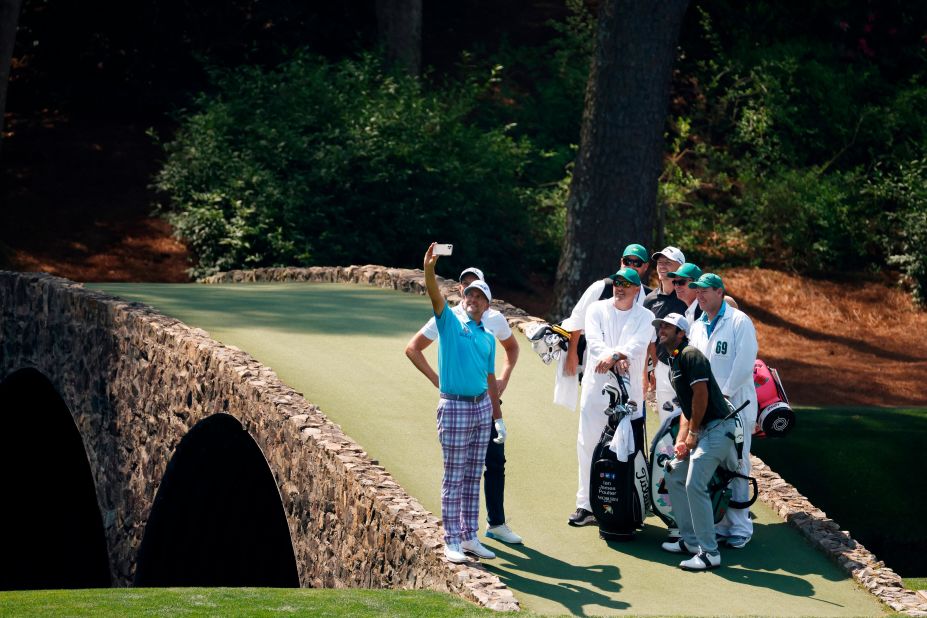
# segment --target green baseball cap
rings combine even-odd
[[[696,265],[688,262],[683,264],[674,272],[667,273],[667,277],[674,278],[678,277],[691,279],[694,281],[700,278],[702,274],[702,270]]]
[[[614,281],[620,278],[628,281],[634,285],[639,286],[641,285],[641,280],[636,270],[628,267],[625,267],[620,269],[614,274],[608,277]]]
[[[707,288],[724,289],[724,285],[721,277],[713,273],[704,273],[695,281],[688,284],[688,288]]]
[[[621,257],[633,256],[638,258],[645,262],[649,262],[649,256],[645,247],[639,244],[629,244],[625,249]]]

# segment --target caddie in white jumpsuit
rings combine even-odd
[[[749,455],[752,433],[756,423],[758,411],[756,393],[753,380],[753,369],[757,357],[758,345],[754,325],[746,314],[724,302],[725,290],[721,277],[713,273],[705,273],[689,286],[697,290],[697,302],[704,313],[690,326],[689,343],[700,350],[709,360],[712,372],[722,392],[731,402],[736,410],[746,401],[750,403],[739,412],[743,424],[744,442],[740,473],[748,476],[751,468]],[[749,509],[729,509],[723,519],[716,526],[717,534],[725,538],[728,547],[741,548],[752,538],[753,524],[749,516]],[[739,501],[748,499],[749,486],[747,480],[738,478],[732,482],[732,499]]]
[[[578,365],[584,364],[584,359],[578,357],[577,353],[579,337],[583,331],[587,311],[593,303],[601,300],[610,276],[596,281],[587,288],[574,307],[570,316],[563,321],[561,326],[571,332],[570,344],[563,370],[565,375],[570,376],[575,375]],[[646,249],[641,244],[630,244],[625,248],[621,261],[621,266],[631,268],[638,273],[639,279],[643,279],[649,266],[649,262]],[[651,290],[646,285],[640,285],[636,299],[637,304],[643,304],[644,299]]]
[[[631,401],[637,402],[638,408],[631,420],[643,417],[643,377],[647,346],[651,338],[653,314],[636,302],[641,283],[638,272],[626,266],[610,277],[614,281],[613,298],[593,302],[587,312],[584,326],[588,358],[583,377],[577,445],[579,483],[576,500],[576,509],[567,522],[574,527],[595,524],[590,501],[590,471],[593,452],[608,421],[605,411],[609,404],[609,397],[601,392],[608,380],[608,372],[617,365],[619,372],[629,376],[630,382],[628,393]]]
[[[579,351],[585,346],[579,342],[584,339],[583,331],[587,310],[595,302],[612,298],[611,279],[607,277],[596,281],[587,288],[572,310],[570,315],[560,323],[562,328],[570,332],[567,353],[560,356],[556,373],[554,393],[554,403],[572,410],[576,409],[577,394],[580,386],[578,374],[582,372],[581,367],[585,364],[587,350]],[[646,273],[650,267],[647,250],[641,244],[630,244],[624,250],[619,268],[628,267],[636,271],[642,282],[646,280]],[[639,290],[636,302],[641,305],[650,288],[642,284]]]

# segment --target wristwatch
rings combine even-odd
[[[620,360],[620,355],[616,353],[613,353],[611,357],[613,361],[617,362],[618,361]]]

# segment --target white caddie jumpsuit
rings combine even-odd
[[[630,363],[629,371],[630,385],[628,389],[629,399],[637,403],[638,410],[631,419],[640,418],[644,413],[642,380],[647,348],[653,328],[653,313],[635,302],[629,310],[623,312],[616,309],[612,299],[593,302],[587,312],[584,327],[587,344],[588,364],[583,375],[577,445],[579,487],[577,492],[576,507],[592,511],[589,492],[592,455],[606,425],[607,417],[604,412],[609,403],[609,396],[601,392],[608,380],[607,375],[595,373],[596,360],[602,356],[617,353],[625,355]]]
[[[739,414],[743,423],[744,442],[743,455],[739,472],[748,476],[751,468],[749,455],[753,430],[755,426],[758,412],[756,392],[753,380],[753,369],[757,357],[758,345],[754,326],[747,314],[722,302],[721,308],[722,312],[709,338],[707,317],[705,313],[689,327],[689,343],[700,350],[709,360],[712,372],[723,394],[738,408],[746,401],[750,402]],[[716,526],[716,532],[724,537],[737,536],[750,539],[753,532],[753,524],[749,516],[749,509],[729,509],[723,519]],[[732,483],[732,499],[739,501],[748,500],[749,486],[745,479],[735,479]]]

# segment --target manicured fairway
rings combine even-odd
[[[712,573],[690,575],[677,569],[679,559],[658,549],[666,530],[657,518],[648,518],[645,530],[631,543],[609,545],[599,540],[595,528],[568,528],[565,517],[573,510],[576,481],[575,438],[576,414],[551,404],[553,368],[544,366],[519,334],[523,353],[504,398],[503,410],[509,430],[506,503],[509,522],[527,541],[523,547],[487,542],[500,556],[487,565],[514,589],[525,608],[540,613],[606,614],[823,616],[880,615],[884,609],[763,505],[756,505],[756,535],[746,549],[723,551],[724,568]],[[432,313],[425,297],[368,287],[333,284],[263,284],[212,286],[192,285],[108,284],[98,287],[127,298],[144,301],[190,325],[206,329],[214,338],[245,350],[274,369],[283,380],[318,405],[389,470],[405,488],[431,510],[439,513],[441,458],[435,431],[436,391],[403,356],[405,342]]]

